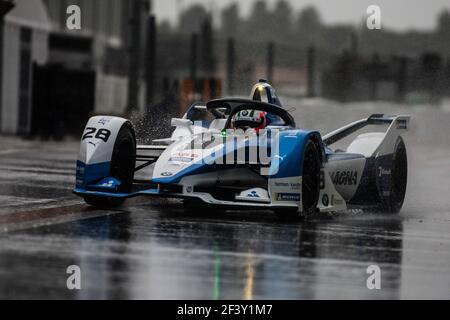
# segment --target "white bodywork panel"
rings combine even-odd
[[[290,177],[270,179],[268,183],[269,193],[272,203],[280,206],[289,205],[293,206],[294,205],[299,207],[299,210],[303,210],[301,194],[302,188],[302,176],[294,177]]]
[[[255,202],[259,202],[270,203],[270,199],[267,190],[266,190],[262,188],[250,188],[252,189],[245,190],[235,197],[236,200],[246,201]]]
[[[369,157],[373,156],[376,150],[383,140],[387,133],[377,132],[370,132],[372,133],[367,133],[359,135],[356,139],[351,142],[347,149],[347,152],[352,153],[361,154],[365,156],[365,157]]]
[[[122,126],[127,120],[119,117],[105,116],[97,116],[90,118],[85,128],[81,139],[80,150],[78,156],[78,160],[86,164],[96,164],[111,161],[112,154],[117,136]]]
[[[377,123],[390,123],[388,128],[385,133],[375,132],[367,133],[359,135],[348,147],[346,151],[350,153],[354,153],[363,155],[366,157],[381,156],[391,154],[394,149],[398,137],[409,129],[410,116],[404,116],[372,115],[370,118],[359,120],[333,131],[323,136],[323,141],[325,141],[341,134],[353,128],[360,128],[367,124],[371,123],[370,121]]]

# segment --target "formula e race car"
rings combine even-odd
[[[171,123],[175,128],[170,138],[157,140],[151,145],[137,145],[135,133],[131,122],[120,117],[96,116],[89,120],[81,139],[81,146],[76,168],[76,186],[73,192],[82,197],[88,204],[99,207],[111,207],[121,205],[126,198],[141,196],[180,198],[187,205],[199,204],[227,208],[260,208],[271,209],[281,215],[308,214],[319,211],[341,211],[351,207],[374,209],[395,213],[401,209],[405,195],[407,180],[407,157],[405,145],[401,135],[409,127],[409,117],[376,114],[352,123],[323,136],[319,132],[297,128],[293,117],[281,104],[273,88],[266,81],[262,80],[253,87],[250,99],[226,99],[212,100],[205,104],[194,103],[182,118],[174,118]],[[378,129],[360,134],[351,140],[345,150],[332,149],[332,145],[370,127]],[[136,179],[135,172],[149,172],[142,179]]]

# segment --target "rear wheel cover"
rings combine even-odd
[[[397,140],[395,151],[393,155],[392,162],[391,182],[390,191],[390,197],[383,202],[383,210],[393,213],[397,213],[401,210],[404,200],[406,192],[408,167],[407,166],[407,154],[405,145],[403,140],[401,137]]]

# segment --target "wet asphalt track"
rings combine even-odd
[[[406,141],[410,159],[409,184],[404,208],[399,215],[347,212],[330,215],[318,215],[307,220],[280,222],[272,213],[263,211],[247,212],[231,211],[220,215],[213,211],[194,214],[185,212],[179,201],[135,199],[122,208],[112,211],[96,210],[85,205],[70,193],[74,179],[74,164],[77,143],[14,142],[11,138],[2,143],[0,154],[0,298],[137,299],[318,299],[333,298],[404,299],[409,298],[450,299],[450,145],[450,113],[438,109],[406,108],[377,104],[375,112],[410,113],[415,117],[411,131]],[[343,107],[310,102],[294,113],[299,123],[306,127],[316,127],[323,133],[374,111],[373,105],[350,105]],[[81,291],[71,291],[66,288],[66,267],[77,264],[81,269]],[[376,263],[381,269],[381,290],[367,290],[366,285],[366,267]]]

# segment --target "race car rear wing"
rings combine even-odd
[[[323,136],[323,143],[326,145],[330,145],[344,138],[368,125],[373,125],[392,124],[394,121],[396,124],[396,129],[408,130],[409,126],[410,116],[401,116],[378,114],[374,114],[367,118],[359,120],[333,131]]]

